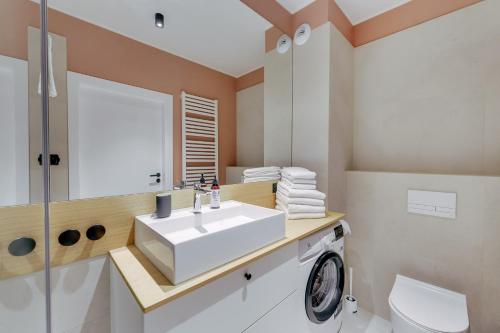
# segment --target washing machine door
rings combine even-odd
[[[305,298],[305,305],[308,318],[313,322],[319,324],[335,316],[340,312],[342,304],[342,295],[345,281],[344,272],[344,264],[342,258],[335,252],[329,251],[321,255],[317,260],[311,271],[306,287]]]

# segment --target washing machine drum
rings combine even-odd
[[[308,318],[313,322],[319,324],[326,321],[333,316],[336,316],[340,311],[342,306],[341,302],[345,279],[344,276],[344,266],[342,258],[336,253],[330,251],[320,255],[312,269],[307,283],[305,295],[305,305]]]

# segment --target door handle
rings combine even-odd
[[[160,183],[161,181],[161,174],[159,171],[158,173],[150,175],[150,177],[155,177],[156,179],[156,183]]]

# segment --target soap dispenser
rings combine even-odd
[[[216,177],[214,177],[214,179],[212,183],[210,197],[210,206],[213,210],[214,209],[220,208],[220,188]]]

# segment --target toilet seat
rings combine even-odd
[[[432,333],[441,333],[443,332],[436,331],[427,327],[425,327],[416,322],[409,318],[398,310],[392,303],[389,299],[389,304],[391,308],[392,311],[406,322],[406,325],[410,325],[415,327],[419,329],[419,332]]]
[[[389,303],[392,309],[405,320],[427,332],[446,333],[458,333],[465,332],[469,326],[466,301],[465,295],[402,276],[398,274],[389,298]]]

